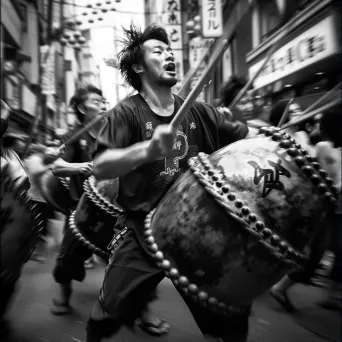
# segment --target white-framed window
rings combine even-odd
[[[259,8],[260,18],[260,40],[261,42],[267,39],[279,26],[281,22],[281,21],[278,9],[276,5],[276,1],[272,0],[263,0],[258,3]]]

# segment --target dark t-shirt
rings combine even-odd
[[[223,115],[214,108],[201,102],[195,102],[178,129],[172,156],[165,158],[161,158],[151,163],[141,166],[119,179],[119,193],[117,201],[126,211],[141,214],[146,214],[155,207],[174,182],[189,168],[187,163],[190,157],[197,156],[199,152],[210,154],[221,148],[246,136],[248,132],[247,126],[240,122],[228,122]],[[94,158],[108,148],[124,148],[136,143],[151,139],[156,126],[163,124],[169,124],[185,100],[175,94],[174,113],[168,117],[161,117],[152,111],[139,93],[126,99],[116,105],[109,113],[107,121],[98,137],[97,149],[95,153]]]
[[[67,145],[65,152],[62,158],[66,161],[70,163],[83,163],[92,161],[92,155],[94,151],[96,144],[96,136],[91,135],[89,132],[85,132],[79,139],[72,143]],[[83,193],[83,183],[86,178],[84,175],[78,173],[70,177],[70,189],[69,191],[70,195],[74,201],[78,201]],[[63,136],[62,141],[63,143],[67,141],[71,136],[83,127],[82,125],[78,125],[75,129]]]

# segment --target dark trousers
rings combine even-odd
[[[337,282],[341,282],[342,271],[341,268],[341,255],[342,241],[342,237],[340,232],[342,228],[342,214],[336,214],[332,215],[329,227],[329,233],[330,237],[329,242],[329,249],[333,252],[335,257],[329,277],[332,281]]]
[[[91,257],[92,252],[82,244],[77,239],[72,232],[71,229],[65,228],[65,233],[62,242],[60,251],[57,258],[55,267],[53,271],[53,275],[56,282],[63,284],[69,283],[74,280],[81,282],[84,280],[86,274],[84,264],[85,261]],[[66,219],[66,225],[68,224],[69,218],[68,216]]]
[[[146,306],[150,299],[153,292],[157,286],[164,277],[164,275],[157,267],[154,260],[144,251],[139,242],[136,233],[129,228],[123,241],[118,247],[110,261],[107,267],[102,288],[97,302],[96,302],[87,325],[87,341],[101,341],[102,338],[110,336],[119,330],[122,325],[132,326],[135,320]],[[248,314],[241,316],[232,318],[215,314],[201,307],[196,303],[185,297],[181,294],[192,313],[195,320],[202,332],[202,333],[223,338],[224,341],[239,342],[243,342],[247,340],[248,330]],[[142,231],[142,223],[138,223],[139,227]]]
[[[301,267],[288,274],[290,279],[296,282],[308,282],[315,274],[315,272],[327,248],[331,250],[335,254],[335,258],[331,272],[330,277],[333,281],[340,281],[341,277],[341,236],[340,232],[342,221],[341,214],[331,214],[325,218],[310,245],[310,253],[307,262]]]
[[[309,282],[311,278],[315,275],[315,272],[323,256],[326,249],[326,225],[321,225],[315,235],[310,244],[310,249],[309,256],[306,262],[303,266],[296,269],[288,274],[288,277],[295,282],[300,282],[305,283]]]

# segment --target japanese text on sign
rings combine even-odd
[[[223,31],[222,12],[221,0],[202,0],[202,31],[203,37],[207,38],[211,38],[220,37]]]
[[[172,51],[173,49],[175,59],[177,75],[178,83],[182,81],[183,77],[183,42],[182,37],[181,14],[181,7],[180,0],[164,0],[163,5],[162,24],[167,32],[171,45]]]

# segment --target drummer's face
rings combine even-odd
[[[298,118],[302,115],[302,110],[298,103],[291,103],[289,107],[289,117],[290,121],[294,120]]]
[[[89,118],[91,119],[102,113],[107,111],[107,102],[103,97],[98,94],[94,93],[89,93],[87,98],[85,102],[82,104],[81,109],[84,114]]]
[[[170,87],[174,86],[177,82],[177,78],[175,58],[171,47],[163,42],[156,39],[151,39],[144,42],[143,46],[144,56],[143,62],[139,65],[136,66],[136,72],[140,74],[142,82],[153,84],[159,86],[165,86]]]

